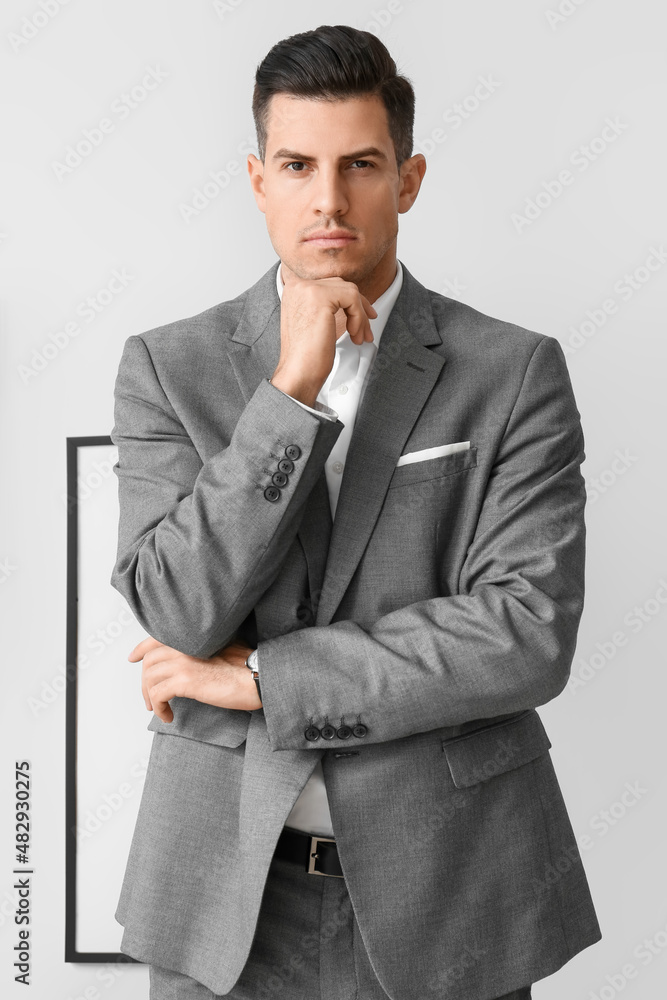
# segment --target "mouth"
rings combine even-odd
[[[329,248],[336,248],[348,246],[352,242],[356,241],[356,237],[344,232],[339,231],[335,231],[331,233],[317,233],[310,237],[304,240],[309,246]]]

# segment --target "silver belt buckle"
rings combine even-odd
[[[342,878],[345,876],[326,873],[316,870],[314,866],[317,858],[317,846],[318,842],[325,842],[334,843],[336,842],[334,838],[330,838],[311,836],[311,841],[309,853],[309,860],[307,869],[307,873],[317,875],[328,877],[337,877]]]

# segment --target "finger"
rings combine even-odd
[[[375,319],[377,315],[377,311],[375,308],[365,296],[361,293],[359,293],[366,312],[371,316],[371,310],[375,315],[371,317]]]
[[[168,701],[166,702],[157,702],[154,707],[153,710],[163,722],[168,723],[173,722],[174,715]]]
[[[149,693],[149,680],[145,666],[142,668],[141,681],[141,686],[142,696],[147,710],[152,710],[152,705]]]
[[[128,660],[134,662],[142,659],[146,652],[163,644],[156,639],[150,636],[148,636],[133,648],[128,656]]]
[[[158,644],[144,653],[143,660],[144,668],[153,667],[162,662],[170,662],[177,658],[187,658],[186,655],[171,647],[162,644]]]
[[[145,671],[142,671],[141,686],[141,690],[143,699],[147,710],[152,711],[152,704],[148,692],[148,680]]]
[[[169,704],[169,698],[175,695],[170,691],[168,682],[162,682],[151,687],[148,693],[153,710],[158,717],[166,723],[172,722],[174,717],[173,712]]]
[[[367,297],[360,293],[359,296],[363,309],[363,313],[360,313],[361,321],[363,332],[363,340],[374,341],[372,330],[370,325],[369,318],[377,318],[378,314],[376,309],[370,302]]]
[[[360,344],[367,340],[371,342],[374,338],[370,327],[368,310],[375,310],[366,299],[366,304],[362,304],[359,297],[353,300],[344,310],[347,316],[347,327],[350,337],[355,343]]]
[[[365,312],[367,317],[373,318],[377,318],[378,314],[374,306],[362,295],[361,297]],[[368,318],[365,319],[364,326],[364,340],[370,342],[374,341],[374,337],[372,331]]]
[[[159,685],[171,682],[171,689],[167,697],[174,697],[173,680],[176,673],[174,661],[162,658],[149,662],[152,651],[144,657],[141,682],[143,698],[147,709],[152,710],[152,693]]]

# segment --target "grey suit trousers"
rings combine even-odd
[[[387,1000],[388,995],[380,984],[369,961],[343,878],[309,875],[298,863],[273,857],[262,901],[257,928],[247,963],[232,990],[224,995],[215,994],[204,985],[181,973],[150,965],[150,1000],[212,1000],[223,995],[228,1000]],[[476,960],[471,950],[444,973],[429,978],[427,972],[423,996],[440,1000],[464,997],[466,968]],[[528,985],[499,997],[492,993],[476,1000],[530,1000],[532,988]]]

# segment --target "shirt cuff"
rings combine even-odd
[[[332,421],[336,421],[338,418],[338,413],[331,408],[315,399],[315,409],[300,401],[274,386],[276,388],[289,398],[294,400],[298,405],[312,413],[321,415]]]

